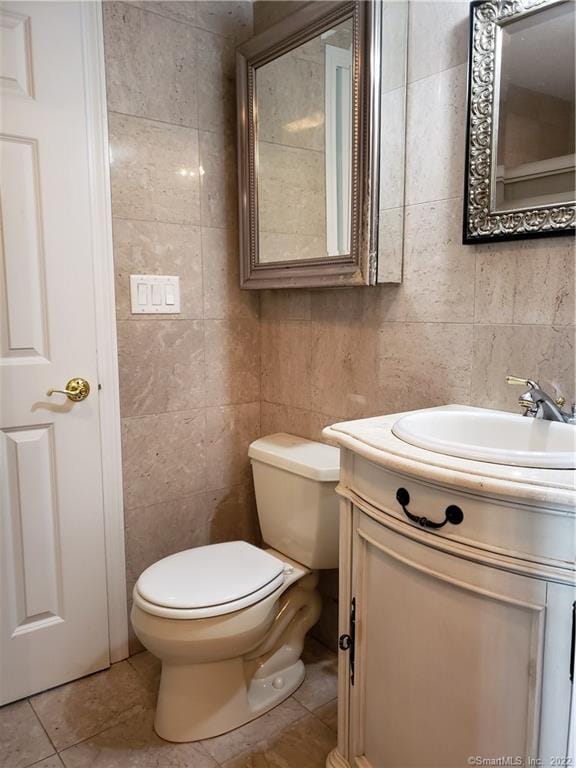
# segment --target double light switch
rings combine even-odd
[[[130,275],[131,303],[131,310],[133,314],[152,314],[161,313],[176,314],[180,312],[179,276],[139,275]]]

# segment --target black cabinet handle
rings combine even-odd
[[[340,650],[347,651],[351,648],[352,644],[352,637],[348,634],[342,634],[339,638],[338,647],[339,645]]]
[[[454,525],[459,525],[464,520],[464,515],[460,507],[453,505],[448,506],[445,511],[445,519],[439,523],[428,520],[426,517],[412,514],[407,508],[410,501],[410,494],[406,489],[401,487],[396,491],[396,498],[403,510],[405,514],[412,522],[416,523],[422,527],[434,529],[442,528],[448,522]]]

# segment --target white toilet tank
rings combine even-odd
[[[277,433],[254,441],[249,448],[254,480],[258,514],[264,542],[271,547],[311,569],[329,569],[338,567],[338,534],[339,528],[338,499],[335,490],[339,477],[339,449],[327,445],[284,433]]]

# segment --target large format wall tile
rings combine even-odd
[[[194,319],[203,317],[203,293],[201,239],[200,228],[195,226],[133,220],[115,218],[113,224],[115,272],[116,312],[117,320],[139,320],[162,321],[168,319]],[[180,277],[181,312],[177,315],[131,315],[129,274],[145,274],[176,275]]]
[[[207,489],[211,490],[246,484],[250,481],[250,467],[248,457],[249,444],[260,435],[260,402],[254,402],[227,406],[214,407],[206,409],[206,447]]]
[[[260,335],[258,321],[254,319],[228,319],[224,320],[205,320],[206,398],[206,405],[223,405],[256,401],[260,399]]]
[[[575,270],[574,247],[572,238],[557,238],[522,241],[499,245],[482,246],[478,251],[476,277],[476,300],[475,317],[477,322],[493,324],[505,323],[562,325],[574,323],[575,317]]]
[[[309,323],[301,322],[291,322],[269,323],[262,324],[262,352],[261,365],[262,399],[269,402],[275,402],[302,408],[310,408],[312,358],[311,353],[311,328]]]
[[[538,380],[544,388],[553,393],[564,396],[569,404],[575,400],[575,373],[574,328],[570,326],[559,327],[527,325],[475,325],[474,359],[471,398],[473,404],[482,407],[501,409],[521,413],[517,398],[522,392],[521,388],[507,384],[505,378],[508,374]]]
[[[234,137],[227,135],[223,135],[205,131],[200,131],[201,213],[203,227],[235,228],[237,220],[237,194],[236,155]]]
[[[406,153],[406,201],[408,205],[456,197],[462,194],[464,176],[466,95],[466,65],[461,65],[410,84],[408,88]]]
[[[423,323],[385,323],[379,333],[380,350],[377,376],[382,393],[381,399],[387,413],[391,413],[452,403],[468,404],[470,400],[470,388],[473,342],[473,326],[469,324]]]
[[[234,540],[242,540],[257,545],[261,544],[261,536],[257,517],[255,513],[255,503],[253,487],[251,480],[248,484],[238,485],[231,488],[219,489],[207,492],[206,497],[210,515],[210,542],[215,543]]]
[[[382,293],[382,302],[371,301],[378,308],[380,317],[384,320],[440,322],[472,322],[474,317],[474,300],[476,256],[476,247],[461,245],[462,208],[461,198],[407,207],[405,214],[404,257],[403,282],[396,286],[387,286]]]
[[[193,0],[126,0],[133,6],[182,22],[194,25],[197,25],[197,3]]]
[[[112,113],[109,115],[112,200],[113,214],[118,217],[188,224],[198,224],[200,216],[199,189],[198,132],[193,129]]]
[[[222,319],[230,317],[244,317],[253,318],[259,315],[258,291],[244,291],[240,289],[238,238],[237,231],[232,229],[202,228],[202,257],[204,290],[203,294],[204,308],[204,317],[208,319]]]
[[[328,414],[341,413],[347,418],[352,418],[373,415],[379,412],[379,405],[377,396],[378,379],[374,374],[377,369],[378,333],[376,328],[368,324],[349,322],[334,318],[329,322],[319,322],[315,324],[312,337],[310,409],[314,411]]]
[[[125,521],[126,529],[129,533],[126,542],[127,579],[130,592],[140,574],[150,565],[158,560],[181,550],[210,543],[210,521],[212,510],[204,491],[178,499],[126,510]]]
[[[297,408],[280,403],[271,403],[264,400],[261,404],[261,435],[267,435],[279,432],[284,432],[309,439],[311,428],[311,411],[306,408]]]
[[[411,82],[467,62],[469,3],[464,0],[436,2],[424,0],[409,3],[408,81]]]
[[[238,44],[252,35],[252,2],[248,0],[235,1],[231,0],[197,0],[197,25],[202,28],[231,38]]]
[[[225,0],[130,0],[130,4],[151,12],[227,37],[238,43],[246,39],[252,35],[252,3],[248,0],[241,0],[237,2]]]
[[[233,132],[235,128],[236,105],[235,100],[235,65],[234,46],[232,41],[221,36],[202,30],[195,30],[195,46],[197,50],[197,68],[198,76],[197,80],[198,96],[198,125],[200,129],[220,132],[224,130]]]
[[[125,509],[182,498],[204,489],[206,480],[205,461],[205,410],[199,409],[191,411],[126,418],[122,419],[124,482]]]
[[[120,2],[103,3],[106,47],[108,107],[110,111],[144,117],[169,123],[194,127],[198,126],[197,80],[195,76],[195,58],[198,53],[194,28]]]
[[[382,23],[382,55],[381,94],[404,86],[406,81],[406,34],[409,17],[408,9],[410,4],[393,0],[383,0],[382,5],[383,18]]]
[[[199,408],[203,406],[205,397],[204,332],[202,321],[179,321],[175,320],[151,321],[141,319],[137,321],[119,321],[118,326],[118,352],[119,356],[121,412],[124,417],[145,415]]]
[[[273,290],[259,291],[260,301],[260,313],[262,318],[267,321],[298,320],[309,320],[310,318],[312,293],[307,289],[289,290]]]
[[[237,200],[235,147],[234,44],[251,34],[251,2],[162,2],[137,0],[131,3],[106,4],[105,25],[114,224],[114,238],[126,521],[128,596],[139,573],[153,562],[180,549],[235,538],[260,540],[246,452],[248,442],[259,435],[260,353],[257,293],[240,291],[237,234]],[[177,315],[131,315],[129,281],[130,274],[159,274],[180,276],[181,310]],[[121,764],[125,755],[120,747],[111,757],[106,743],[83,751],[68,751],[66,760],[71,764],[108,758]],[[207,415],[210,428],[211,469],[208,486],[205,452]],[[132,632],[130,644],[132,652],[141,647]],[[149,757],[156,762],[155,749],[151,743]]]

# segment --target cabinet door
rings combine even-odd
[[[547,590],[545,582],[504,572],[435,550],[382,525],[355,508],[353,548],[353,594],[356,599],[355,685],[351,687],[351,755],[359,766],[378,768],[445,768],[475,764],[473,758],[512,758],[510,765],[528,764],[528,757],[538,757]],[[548,746],[557,750],[556,755],[566,754],[568,712],[553,735],[548,731]],[[550,682],[553,690],[569,687],[568,657]]]

